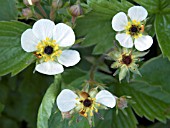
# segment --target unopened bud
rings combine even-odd
[[[75,17],[79,16],[83,14],[83,10],[80,4],[76,4],[78,5],[74,5],[69,8],[69,10],[72,16]]]
[[[29,18],[30,18],[34,15],[33,14],[30,8],[24,8],[26,9],[22,9],[22,13],[24,17]]]
[[[128,101],[127,103],[127,98],[125,97],[121,97],[117,99],[117,106],[119,109],[123,109],[129,106],[127,106]]]
[[[53,0],[52,3],[52,7],[56,9],[58,9],[62,7],[63,3],[63,1],[61,0]]]
[[[40,1],[41,0],[23,0],[23,3],[28,6],[31,5],[33,5]]]

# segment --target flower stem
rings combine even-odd
[[[56,9],[52,7],[51,6],[50,13],[50,18],[53,22],[55,20],[56,16],[55,11],[56,13]]]
[[[38,2],[36,5],[39,10],[46,19],[48,17],[46,13],[40,3]]]
[[[97,67],[96,65],[92,65],[90,72],[90,81],[94,81],[94,74]]]

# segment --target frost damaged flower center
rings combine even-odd
[[[56,44],[56,41],[48,38],[47,38],[44,40],[40,41],[36,47],[37,49],[36,54],[40,56],[38,57],[41,58],[45,61],[47,61],[45,62],[52,60],[50,61],[54,61],[56,57],[60,56],[62,52],[59,48],[59,46],[60,45]]]
[[[126,34],[130,34],[132,37],[137,38],[142,36],[142,32],[144,31],[143,28],[144,30],[144,25],[143,25],[139,22],[138,22],[135,20],[132,21],[127,23],[129,24],[126,26]]]
[[[132,60],[131,55],[127,56],[126,55],[122,55],[122,63],[127,65],[127,66],[131,64]]]

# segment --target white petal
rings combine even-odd
[[[21,47],[27,52],[31,52],[36,51],[36,47],[39,41],[35,36],[32,31],[32,29],[27,29],[26,31],[22,33],[21,38]]]
[[[53,31],[53,39],[57,41],[56,42],[60,45],[58,46],[65,47],[70,46],[74,44],[75,40],[75,35],[72,29],[72,28],[67,25],[63,23],[60,23],[56,25]]]
[[[47,38],[48,36],[48,38],[52,38],[53,32],[53,30],[55,26],[54,22],[47,19],[42,19],[40,20],[39,20],[36,22],[35,23],[33,26],[33,29],[32,27],[33,32],[38,39],[43,40]]]
[[[103,90],[99,92],[96,96],[96,102],[100,103],[108,107],[113,108],[116,104],[116,100],[114,96],[109,92],[107,90]]]
[[[134,45],[135,43],[135,48],[140,51],[143,51],[149,49],[153,43],[153,40],[151,36],[143,36],[141,37],[140,37],[136,39],[135,40]]]
[[[131,20],[141,21],[145,20],[148,14],[147,10],[143,7],[141,6],[134,6],[130,8],[129,8],[128,12],[128,16],[129,16]]]
[[[52,75],[59,74],[63,72],[64,70],[62,65],[56,62],[48,61],[49,62],[44,62],[40,64],[36,65],[36,66],[35,70],[43,74]]]
[[[65,50],[61,52],[63,53],[58,57],[58,62],[67,67],[76,65],[80,60],[80,56],[79,52],[78,52],[74,50]]]
[[[78,96],[72,91],[68,89],[63,89],[65,90],[62,90],[60,94],[58,96],[56,100],[57,104],[58,107],[61,112],[67,112],[73,109],[74,107],[75,109],[76,103],[76,99]]]
[[[116,35],[116,40],[118,40],[121,46],[128,48],[132,48],[133,46],[133,41],[131,36],[125,33],[121,33]]]
[[[118,13],[113,17],[112,22],[112,28],[116,31],[121,31],[125,30],[125,26],[128,24],[128,20],[126,14],[124,12],[120,12]]]

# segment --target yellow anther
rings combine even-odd
[[[84,116],[87,117],[87,113],[84,113]]]
[[[46,62],[52,60],[50,61],[54,61],[56,57],[60,56],[62,52],[59,48],[59,45],[55,43],[56,41],[57,40],[53,40],[47,37],[46,39],[41,41],[42,42],[39,42],[37,46],[36,45],[37,51],[36,52],[40,54],[41,54],[42,57],[40,58],[42,59]],[[50,52],[45,53],[47,52],[45,52],[45,48],[48,48],[46,47],[51,47]]]

